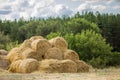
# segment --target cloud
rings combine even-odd
[[[104,1],[97,0],[93,0],[89,1],[91,0],[87,0],[85,1],[78,6],[76,10],[76,12],[79,11],[77,12],[87,11],[91,11],[95,12],[98,11],[102,13],[106,13],[109,12],[107,13],[113,12],[114,14],[114,10],[115,11],[119,8],[118,4],[114,1],[110,0],[109,2],[108,0]],[[114,2],[114,3],[113,4],[113,2]],[[116,6],[118,7],[115,7]]]
[[[8,14],[12,11],[6,10],[0,10],[0,14],[5,15],[3,14]]]
[[[77,9],[77,11],[90,11],[91,9],[91,5],[88,5],[88,3],[84,3],[80,5],[79,5]]]
[[[66,6],[62,4],[57,4],[59,5],[55,5],[53,9],[58,16],[61,15],[71,15],[73,11],[71,10]]]
[[[3,19],[7,18],[8,19],[19,19],[20,17],[24,17],[25,19],[29,19],[31,17],[41,17],[45,18],[50,16],[55,17],[64,15],[68,15],[68,16],[73,14],[77,12],[77,11],[81,12],[82,11],[94,11],[107,12],[120,13],[120,0],[102,0],[104,1],[98,0],[66,0],[65,2],[61,0],[0,0],[0,18]]]

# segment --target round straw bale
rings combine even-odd
[[[68,51],[67,49],[64,53],[64,59],[69,59],[74,61],[75,60],[79,60],[79,57],[77,53],[73,50],[68,49]]]
[[[35,50],[38,55],[38,56],[40,59],[38,60],[40,60],[45,57],[44,56],[44,55],[47,50],[53,46],[45,39],[36,39],[38,40],[34,40],[31,44],[32,49]]]
[[[75,62],[77,65],[77,72],[89,72],[90,66],[88,64],[81,60],[76,60]]]
[[[0,68],[4,69],[8,69],[10,63],[9,62],[6,58],[6,55],[0,55]]]
[[[45,39],[41,36],[33,36],[29,39],[32,41],[39,39]]]
[[[61,66],[62,68],[62,72],[67,73],[76,73],[77,71],[77,65],[74,61],[70,60],[63,60],[59,63],[63,66]]]
[[[15,62],[11,63],[9,70],[10,72],[14,72],[15,73],[16,72],[17,73],[21,72],[20,71],[19,67],[22,61],[23,60],[16,60],[18,61],[13,61]]]
[[[8,53],[7,58],[8,59],[10,63],[16,60],[20,59],[19,53],[18,52],[19,48],[17,47],[15,48],[14,48]]]
[[[22,59],[31,58],[37,59],[37,53],[32,49],[30,48],[28,48],[21,53],[21,57]]]
[[[19,50],[20,51],[22,52],[23,51],[27,48],[31,48],[31,43],[32,41],[28,39],[27,40],[23,40],[25,41],[20,45]]]
[[[61,65],[59,60],[55,59],[46,59],[41,61],[40,60],[39,70],[40,72],[45,73],[58,73],[62,72],[63,68],[61,66],[63,65]]]
[[[3,49],[0,49],[0,55],[7,55],[8,53],[9,52]]]
[[[52,47],[56,47],[60,49],[61,49],[62,52],[66,51],[66,50],[68,46],[68,44],[64,38],[60,37],[55,37],[57,38],[54,38],[48,41],[52,44]]]
[[[29,59],[31,58],[27,59],[22,60],[22,61],[19,66],[19,71],[20,69],[19,73],[30,73],[38,69],[39,62],[35,59]]]
[[[48,48],[47,52],[46,52],[44,57],[46,58],[44,59],[55,59],[62,60],[63,58],[63,54],[61,50],[58,48],[54,47],[49,49]]]

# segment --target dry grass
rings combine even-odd
[[[110,68],[106,69],[93,69],[88,73],[55,73],[49,74],[51,73],[47,74],[49,73],[39,73],[37,72],[29,74],[22,74],[14,73],[10,73],[5,70],[4,71],[0,69],[0,80],[120,80],[120,68]]]

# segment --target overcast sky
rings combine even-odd
[[[120,0],[0,0],[0,19],[11,19],[9,20],[19,19],[20,17],[24,17],[25,19],[29,19],[31,17],[41,17],[45,18],[50,16],[57,17],[55,16],[69,15],[71,16],[72,15],[79,11],[81,13],[83,11],[94,11],[94,12],[98,11],[102,13],[115,13],[113,14],[119,13],[120,15]]]

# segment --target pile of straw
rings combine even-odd
[[[66,40],[64,38],[60,37],[56,37],[49,40],[46,39],[41,36],[34,36],[26,40],[18,47],[11,49],[11,51],[7,54],[7,58],[10,63],[9,71],[11,72],[24,73],[29,73],[33,72],[37,70],[40,72],[47,73],[69,73],[84,72],[88,72],[89,70],[89,65],[84,62],[79,60],[79,57],[77,53],[73,50],[68,49],[68,44]]]

